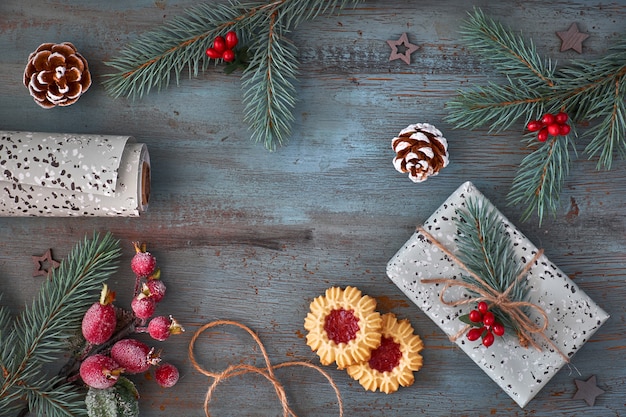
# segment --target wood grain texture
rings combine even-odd
[[[239,78],[216,69],[139,100],[113,99],[105,94],[99,80],[109,69],[102,63],[115,55],[126,42],[178,15],[197,1],[1,0],[0,11],[0,129],[133,135],[148,146],[152,160],[153,183],[150,210],[140,219],[86,219],[0,218],[0,293],[15,314],[36,294],[41,278],[32,278],[32,257],[52,248],[57,259],[63,258],[77,241],[94,230],[110,230],[125,244],[121,270],[110,280],[121,304],[130,302],[132,240],[146,240],[159,260],[169,292],[158,312],[177,316],[188,332],[162,344],[166,359],[180,366],[182,378],[175,388],[164,391],[144,376],[134,378],[141,393],[141,416],[200,416],[208,380],[192,369],[185,354],[193,331],[213,319],[239,320],[258,332],[274,362],[318,359],[305,344],[302,324],[311,300],[332,285],[354,285],[380,300],[381,309],[409,319],[425,342],[424,365],[413,386],[391,395],[366,392],[343,372],[327,368],[341,389],[347,416],[593,416],[602,417],[626,415],[626,330],[624,300],[626,296],[626,164],[620,159],[609,172],[596,172],[594,160],[579,159],[565,185],[560,211],[539,228],[536,220],[520,223],[521,208],[507,206],[505,198],[520,162],[527,152],[520,140],[523,125],[497,135],[484,130],[456,130],[442,121],[446,103],[462,86],[498,80],[497,75],[460,43],[458,28],[474,5],[535,41],[539,52],[561,62],[602,56],[626,29],[626,0],[603,4],[580,1],[440,1],[378,0],[305,24],[292,34],[301,62],[294,133],[289,143],[272,154],[251,141],[243,120]],[[522,411],[386,278],[385,265],[411,234],[462,182],[472,180],[484,194],[612,317],[563,370]],[[20,81],[27,56],[41,43],[71,41],[89,61],[95,84],[76,104],[64,109],[40,110]],[[390,141],[405,125],[428,121],[442,130],[450,142],[451,164],[439,175],[418,186],[393,169]],[[210,407],[214,416],[278,416],[282,413],[271,387],[257,377],[244,376],[221,385]],[[322,377],[309,370],[286,369],[278,372],[298,416],[337,416],[334,394]],[[244,360],[260,364],[258,350],[240,331],[217,331],[202,344],[198,354],[214,371]],[[572,22],[589,35],[581,56],[570,50],[562,53],[556,31],[566,30]],[[389,60],[388,39],[397,39],[404,31],[420,49],[412,55],[411,64]],[[576,379],[594,375],[604,392],[590,408],[583,400],[573,401]]]

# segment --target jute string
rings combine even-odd
[[[205,416],[210,417],[209,404],[214,394],[216,387],[222,382],[230,378],[251,373],[265,377],[271,383],[282,406],[284,417],[298,417],[289,405],[284,386],[275,376],[274,370],[281,368],[296,366],[304,367],[316,370],[326,378],[335,392],[337,398],[339,411],[339,417],[343,417],[343,402],[338,387],[330,376],[320,367],[305,361],[292,361],[281,363],[277,365],[272,365],[265,348],[259,337],[248,327],[236,321],[222,320],[217,320],[204,325],[195,332],[190,342],[188,349],[188,355],[193,367],[199,372],[213,379],[213,381],[209,387],[205,396],[204,407]],[[195,357],[194,350],[195,344],[200,335],[207,330],[219,326],[233,326],[245,330],[253,339],[259,347],[265,362],[265,368],[258,367],[247,364],[230,365],[223,372],[212,372],[203,368],[198,362]]]
[[[475,302],[485,301],[498,308],[510,317],[517,326],[518,334],[521,344],[525,346],[529,344],[538,350],[542,349],[532,336],[537,335],[543,338],[565,361],[569,363],[569,359],[545,334],[549,321],[547,314],[541,307],[533,303],[525,301],[514,301],[509,299],[509,294],[518,282],[523,279],[543,253],[543,249],[539,249],[532,259],[528,262],[512,283],[501,293],[486,283],[484,279],[472,271],[457,257],[422,227],[418,227],[417,231],[423,235],[434,245],[470,275],[479,285],[451,278],[442,278],[422,279],[421,283],[432,284],[440,283],[444,285],[439,295],[440,302],[445,305],[454,307]],[[479,296],[450,301],[445,300],[446,291],[453,287],[463,287]],[[540,315],[542,324],[538,325],[524,313],[523,308],[531,308]],[[450,338],[453,342],[464,333],[470,326],[468,325]]]

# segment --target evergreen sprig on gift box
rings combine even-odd
[[[290,136],[294,119],[293,112],[297,98],[295,83],[298,69],[297,48],[289,38],[289,34],[302,22],[343,7],[350,3],[357,5],[361,0],[274,0],[245,2],[233,1],[222,4],[204,4],[188,9],[184,15],[174,19],[161,28],[141,36],[121,50],[120,55],[107,63],[117,71],[108,75],[104,83],[105,89],[113,96],[141,97],[155,88],[160,89],[168,86],[172,77],[178,82],[185,68],[191,78],[208,69],[210,61],[205,53],[215,38],[231,31],[238,33],[242,44],[246,45],[240,53],[245,53],[249,61],[242,74],[244,92],[245,114],[244,119],[251,127],[253,140],[263,142],[267,150],[273,150]]]
[[[549,59],[542,58],[537,52],[533,42],[513,33],[502,25],[484,14],[480,9],[476,9],[462,27],[462,36],[469,48],[503,75],[506,81],[504,85],[493,83],[461,90],[459,96],[447,103],[449,113],[446,120],[459,128],[476,128],[487,125],[492,132],[499,132],[515,126],[521,121],[526,123],[547,113],[566,112],[582,132],[578,139],[587,141],[584,151],[588,156],[598,158],[597,169],[611,169],[614,157],[626,158],[626,38],[619,41],[604,57],[589,61],[576,60],[565,66],[559,67]],[[562,187],[576,153],[573,142],[577,135],[573,129],[572,134],[553,136],[541,144],[528,135],[524,140],[532,152],[522,160],[508,197],[510,205],[524,205],[523,220],[527,219],[536,211],[540,223],[546,213],[557,214]]]
[[[69,383],[61,376],[50,376],[42,367],[56,360],[68,349],[68,341],[80,328],[83,315],[106,280],[116,269],[120,250],[118,242],[109,233],[101,238],[97,233],[91,238],[78,243],[59,267],[54,269],[49,280],[42,284],[39,294],[29,306],[13,320],[7,308],[0,305],[0,409],[4,415],[21,410],[30,410],[37,415],[50,417],[73,416],[86,416],[84,393],[75,385]]]

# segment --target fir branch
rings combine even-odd
[[[471,198],[467,200],[465,209],[456,211],[458,218],[456,222],[458,233],[457,243],[459,251],[458,256],[468,269],[483,279],[487,285],[500,293],[505,292],[512,284],[513,286],[507,297],[512,301],[522,301],[526,299],[528,291],[525,281],[517,279],[524,268],[515,253],[512,240],[496,210],[487,205],[484,201]],[[492,310],[497,318],[507,327],[511,329],[517,329],[516,324],[497,307]],[[463,280],[479,288],[485,288],[482,284],[469,275],[462,275]]]
[[[517,175],[514,180],[511,191],[508,196],[510,204],[517,205],[522,205],[526,207],[522,215],[522,219],[526,220],[536,211],[539,218],[540,225],[545,212],[555,213],[558,208],[561,190],[572,163],[570,152],[576,152],[569,136],[552,137],[552,138],[522,160]],[[533,146],[537,142],[531,138],[529,146]]]
[[[40,291],[30,307],[26,307],[3,342],[14,344],[11,349],[4,348],[0,351],[3,377],[0,392],[0,408],[15,408],[14,399],[27,397],[29,405],[42,406],[46,410],[32,409],[40,414],[50,417],[69,415],[63,409],[81,410],[81,402],[74,401],[71,407],[63,403],[77,397],[60,386],[49,385],[43,375],[42,365],[56,360],[65,348],[68,337],[79,330],[83,314],[94,301],[94,297],[104,281],[116,270],[120,250],[118,242],[108,233],[101,239],[95,232],[91,240],[86,239],[77,244],[60,267],[53,270],[51,278],[43,283]],[[37,395],[47,396],[52,393],[60,393],[60,399],[37,398]],[[4,317],[1,322],[6,325]]]
[[[250,65],[243,73],[244,98],[253,100],[246,101],[244,119],[251,126],[253,139],[264,143],[267,149],[272,150],[290,135],[294,117],[292,113],[298,94],[294,86],[298,65],[295,47],[285,36],[302,22],[344,7],[349,3],[356,5],[363,0],[274,0],[243,3],[237,1],[221,4],[207,3],[188,9],[184,15],[174,19],[163,27],[140,36],[121,50],[120,55],[106,63],[117,71],[105,76],[104,85],[106,91],[114,97],[140,98],[155,88],[159,90],[170,85],[172,75],[178,85],[183,70],[187,69],[191,78],[208,69],[209,60],[204,53],[215,37],[231,30],[238,31],[242,45],[251,44],[245,48],[252,57]]]

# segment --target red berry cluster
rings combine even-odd
[[[554,115],[550,113],[545,114],[540,120],[532,120],[527,125],[528,130],[532,132],[538,132],[537,139],[541,142],[546,142],[548,135],[555,136],[565,136],[569,134],[572,128],[567,124],[568,116],[566,112],[559,112],[558,114]]]
[[[83,316],[82,331],[85,340],[89,343],[87,352],[95,345],[109,345],[96,349],[100,352],[106,352],[110,346],[109,354],[97,353],[86,357],[81,364],[79,373],[84,383],[93,388],[103,389],[115,385],[121,374],[134,374],[146,372],[153,366],[157,366],[155,377],[156,382],[163,387],[172,387],[178,380],[178,371],[174,365],[161,363],[160,353],[149,347],[143,342],[130,338],[123,338],[117,342],[113,336],[117,326],[117,312],[112,304],[115,298],[115,293],[111,292],[105,284],[101,293],[100,300],[92,305]],[[160,316],[152,318],[146,327],[140,327],[154,314],[157,304],[164,297],[166,288],[160,279],[160,269],[157,268],[156,259],[151,253],[146,251],[145,245],[133,242],[136,252],[131,261],[131,268],[136,275],[135,292],[131,305],[134,314],[133,325],[136,333],[148,332],[153,339],[160,341],[166,340],[171,334],[179,334],[185,330],[172,317]]]
[[[477,304],[477,309],[473,310],[469,313],[469,320],[477,326],[471,329],[467,332],[467,338],[471,341],[475,341],[482,337],[482,342],[485,347],[489,347],[493,344],[495,339],[494,334],[501,337],[505,331],[503,324],[497,321],[493,313],[490,311],[486,302],[482,301]]]
[[[207,49],[206,54],[209,58],[214,59],[222,59],[226,62],[231,62],[235,60],[235,55],[234,48],[238,42],[238,37],[234,31],[229,31],[224,37],[218,36],[214,39],[213,46]]]

